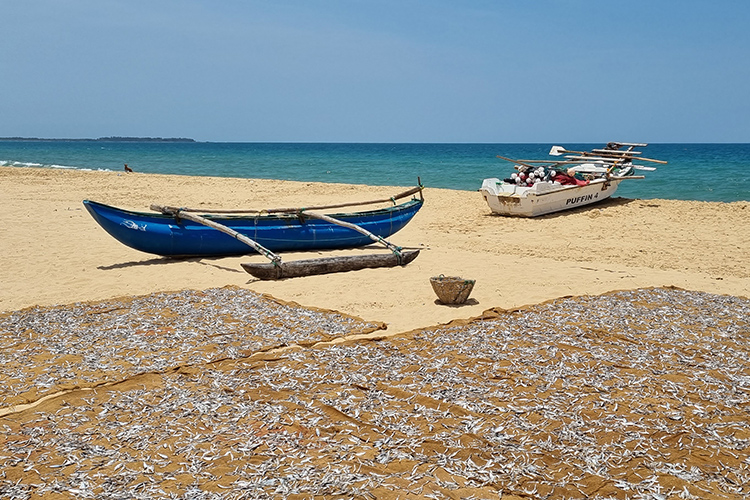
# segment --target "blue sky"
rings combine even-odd
[[[654,142],[750,142],[750,1],[574,0],[421,1],[401,0],[0,0],[0,136],[65,137],[138,136],[189,137],[202,141],[427,142],[605,142],[610,140]]]

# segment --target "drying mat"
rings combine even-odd
[[[5,496],[61,493],[100,498],[310,498],[316,495],[347,498],[545,498],[738,499],[750,496],[750,300],[674,289],[648,289],[558,300],[512,312],[496,311],[487,319],[429,329],[376,342],[360,340],[277,353],[278,358],[234,360],[162,374],[148,374],[105,389],[72,393],[46,402],[33,410],[2,417],[0,493]]]
[[[274,348],[290,345],[307,345],[351,334],[368,333],[384,327],[334,312],[320,311],[282,302],[239,287],[227,287],[201,291],[187,290],[52,307],[37,307],[0,315],[0,414],[10,406],[32,402],[59,391],[120,381],[141,373],[171,370],[187,365],[202,365],[223,359],[245,357]]]

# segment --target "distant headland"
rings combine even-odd
[[[19,137],[0,137],[0,141],[18,141],[51,142],[173,142],[188,143],[197,142],[193,139],[189,138],[173,138],[151,137],[131,137],[111,136],[109,137],[75,139],[53,138],[41,138]]]

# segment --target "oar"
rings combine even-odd
[[[553,145],[549,153],[549,155],[556,156],[560,156],[564,154],[575,153],[580,153],[582,152],[574,151],[570,151],[561,146]]]
[[[629,150],[625,151],[596,149],[591,152],[587,151],[582,151],[568,150],[561,146],[553,146],[548,154],[555,156],[559,156],[565,154],[571,154],[590,155],[594,152],[615,155],[624,155],[628,156],[633,155],[637,155],[641,154],[641,152]]]
[[[574,163],[579,164],[583,161],[597,163],[603,163],[607,164],[618,163],[623,160],[619,158],[589,157],[565,156],[570,159],[567,163]],[[634,169],[648,171],[655,171],[657,167],[651,167],[633,164],[631,165]],[[643,158],[635,158],[631,160],[639,160]]]
[[[638,160],[649,161],[662,164],[667,164],[666,161],[657,160],[639,157],[625,156],[598,156],[591,153],[585,153],[577,156],[573,155],[566,155],[565,158],[574,161],[585,161],[612,162],[617,162]]]
[[[628,158],[632,159],[633,155],[638,155],[642,152],[632,151],[623,151],[611,150],[611,152],[607,150],[596,150],[596,153],[584,151],[577,151],[567,150],[563,147],[559,146],[553,146],[550,151],[549,154],[553,156],[558,156],[566,154],[578,154],[583,156],[592,157],[600,156],[603,154],[608,154],[613,155],[613,158],[620,159]],[[646,161],[663,164],[667,164],[667,161],[638,157],[638,160]]]
[[[536,160],[525,159],[521,160],[515,160],[516,164],[521,162],[526,163],[553,164],[551,165],[565,164],[580,163],[580,161],[575,161],[569,160],[559,161],[553,162],[549,160]]]
[[[269,259],[275,264],[281,264],[281,257],[267,249],[250,238],[224,225],[197,215],[186,212],[181,209],[173,207],[156,205],[151,205],[150,208],[155,211],[192,221],[215,229],[231,236],[252,248]]]
[[[623,151],[616,149],[603,149],[591,149],[590,153],[600,154],[601,153],[612,155],[639,155],[643,152],[633,150],[632,148]]]
[[[631,149],[635,147],[645,147],[649,145],[646,143],[637,143],[615,142],[611,142],[606,145],[613,145],[619,147],[627,146]]]
[[[498,155],[496,155],[496,157],[504,160],[524,166],[530,168],[534,169],[538,167],[536,167],[518,160],[516,160]]]
[[[620,162],[624,160],[629,160],[633,158],[621,157],[603,157],[599,156],[577,155],[566,155],[565,158],[570,160],[579,162],[583,161],[590,162],[606,162],[610,163],[615,162]]]

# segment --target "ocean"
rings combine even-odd
[[[294,143],[250,143],[82,141],[17,141],[1,140],[0,145],[0,166],[60,168],[123,171],[126,162],[135,172],[184,175],[272,179],[374,185],[413,186],[420,179],[426,187],[476,191],[484,179],[492,177],[505,178],[513,172],[513,164],[499,159],[497,155],[518,159],[556,159],[548,155],[552,144],[460,144]],[[750,200],[750,144],[690,144],[653,144],[640,149],[643,157],[668,161],[667,165],[640,162],[645,165],[658,167],[656,171],[642,172],[647,179],[622,182],[616,196],[628,198],[689,200],[727,202]],[[591,150],[604,144],[562,144],[567,150]]]

